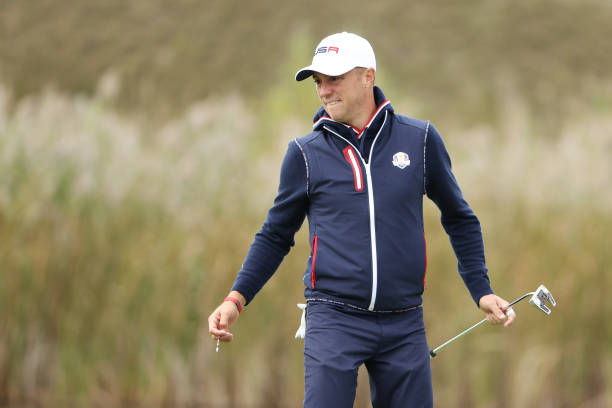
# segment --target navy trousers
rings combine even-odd
[[[306,332],[304,345],[305,390],[304,408],[353,408],[356,390],[358,368],[365,363],[369,376],[373,408],[428,408],[433,407],[433,397],[429,350],[426,340],[422,308],[397,313],[379,313],[357,310],[349,306],[323,302],[309,302],[306,311]]]

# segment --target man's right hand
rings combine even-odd
[[[233,340],[233,335],[228,329],[234,324],[238,318],[240,314],[236,305],[230,301],[225,301],[220,305],[218,306],[208,318],[209,332],[213,340],[221,339],[221,341],[228,342]],[[231,292],[230,296],[238,298],[242,304],[246,303],[244,297],[237,292]]]

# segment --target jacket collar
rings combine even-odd
[[[390,102],[379,87],[374,86],[374,96],[377,109],[365,126],[361,129],[358,129],[346,124],[334,121],[321,105],[313,119],[313,130],[321,130],[325,124],[340,133],[346,135],[350,134],[353,137],[359,139],[364,135],[368,134],[370,129],[377,131],[383,122],[385,111],[393,112],[393,108]]]

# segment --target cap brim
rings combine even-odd
[[[357,67],[355,66],[325,66],[322,64],[314,64],[303,68],[296,73],[295,78],[296,81],[301,81],[308,78],[315,72],[330,76],[337,76],[342,75]]]
[[[300,70],[295,74],[295,80],[297,81],[301,81],[306,79],[312,75],[314,71],[311,68],[311,66],[307,66]]]

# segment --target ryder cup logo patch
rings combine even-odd
[[[407,154],[403,152],[399,152],[395,154],[394,154],[392,162],[394,166],[399,167],[397,168],[403,169],[408,166],[410,165],[410,160],[408,154]]]

